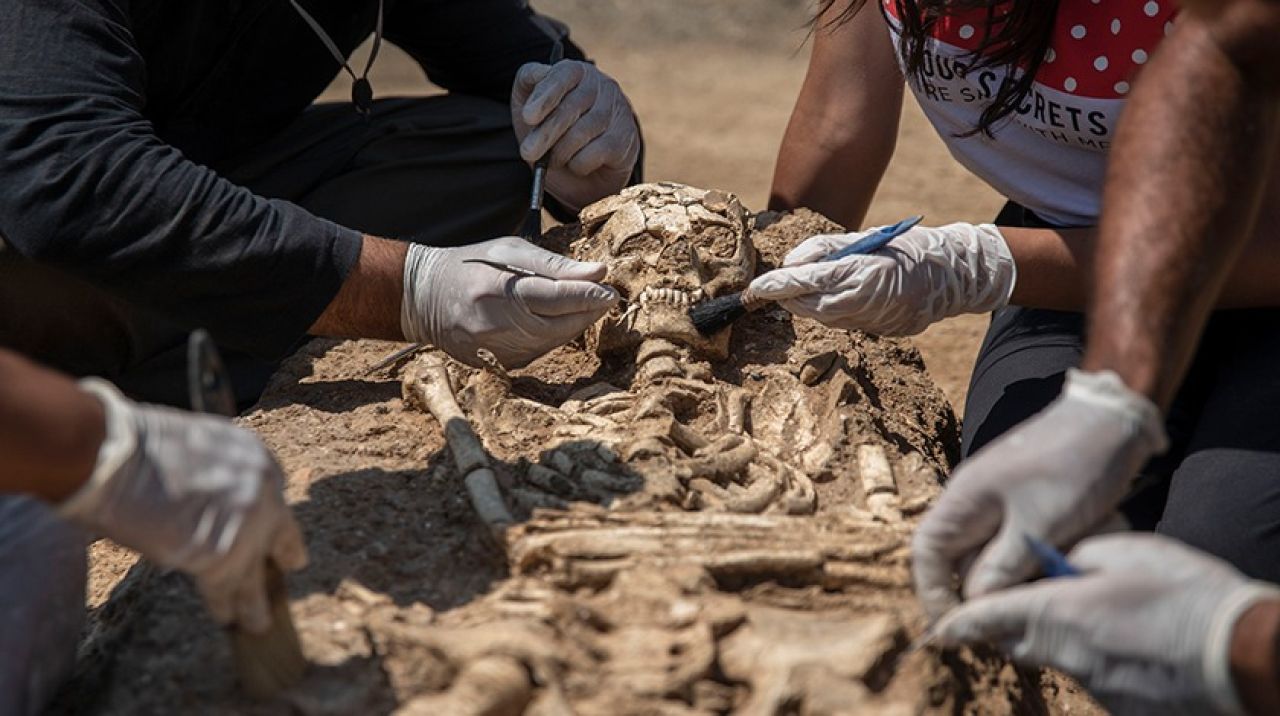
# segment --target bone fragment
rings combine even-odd
[[[572,477],[576,471],[577,463],[570,455],[561,450],[554,450],[547,454],[546,460],[552,468],[567,477]]]
[[[574,490],[572,481],[561,473],[557,471],[538,464],[530,464],[526,472],[526,478],[529,483],[542,490],[563,497],[567,497],[573,494]]]
[[[583,486],[596,492],[615,493],[631,492],[640,488],[643,484],[640,478],[633,476],[615,474],[600,470],[590,469],[584,469],[579,478]]]
[[[828,351],[811,357],[801,367],[798,377],[804,385],[813,386],[830,374],[840,354],[835,351]]]
[[[865,444],[858,447],[858,458],[859,470],[868,508],[877,517],[891,524],[902,522],[902,514],[898,507],[898,492],[892,469],[883,447],[876,444]]]
[[[511,489],[511,499],[530,511],[541,509],[563,510],[568,508],[569,503],[553,495],[536,490],[519,487]]]
[[[934,495],[928,494],[915,497],[902,503],[899,508],[902,514],[908,516],[915,516],[924,513],[928,508],[932,506],[934,499]]]
[[[864,492],[868,495],[880,493],[886,493],[897,494],[897,488],[889,461],[883,448],[875,444],[864,444],[859,446],[857,455],[860,475]]]
[[[822,569],[824,560],[821,554],[813,550],[795,549],[762,549],[758,550],[741,550],[725,554],[714,555],[707,558],[703,566],[713,575],[719,577],[754,578],[777,578],[791,575],[798,576],[814,574]]]
[[[442,714],[461,716],[517,716],[523,712],[534,696],[529,672],[521,662],[507,656],[487,656],[468,662],[445,694],[424,696],[415,699],[396,712],[397,716],[434,716]]]
[[[667,378],[678,377],[684,374],[677,359],[666,356],[660,356],[640,364],[638,372],[646,382],[654,382]]]
[[[647,436],[623,446],[621,457],[625,462],[629,462],[667,455],[668,447],[658,437]]]
[[[459,405],[444,361],[437,355],[424,355],[415,360],[405,374],[402,386],[406,402],[426,408],[444,428],[446,440],[458,470],[462,473],[470,501],[477,514],[498,538],[515,521],[503,500],[495,474],[490,466],[487,453]]]
[[[626,396],[625,392],[621,389],[613,385],[606,382],[598,382],[573,392],[567,399],[565,403],[580,402],[586,402],[609,396]]]
[[[661,357],[665,357],[675,359],[680,357],[681,351],[676,345],[666,340],[658,338],[653,338],[643,342],[637,351],[635,364],[640,365],[651,360]]]
[[[497,378],[503,386],[511,387],[512,379],[506,369],[499,361],[493,353],[487,349],[481,348],[476,351],[477,357],[487,371]]]
[[[731,388],[720,393],[717,403],[717,407],[719,411],[719,421],[725,430],[731,433],[742,434],[746,432],[746,420],[749,403],[749,394],[741,388]]]
[[[708,446],[710,441],[692,428],[671,417],[669,434],[674,443],[681,449],[687,453],[693,453]]]
[[[752,463],[748,468],[751,481],[745,490],[733,491],[723,500],[725,509],[731,512],[738,513],[758,514],[764,512],[777,498],[784,488],[781,476]]]
[[[834,477],[829,464],[835,456],[835,451],[830,442],[819,440],[811,445],[801,456],[801,463],[806,472],[820,481],[828,480]]]
[[[911,586],[910,570],[905,565],[897,566],[836,562],[827,562],[823,567],[823,586],[833,589],[851,586],[864,586],[890,590],[905,589]]]
[[[803,471],[793,467],[775,458],[771,458],[781,469],[786,478],[785,486],[786,490],[783,500],[783,507],[787,514],[796,515],[813,514],[817,508],[817,494],[812,481]]]
[[[731,434],[723,437],[695,454],[695,458],[688,463],[695,476],[708,477],[721,481],[728,480],[742,473],[757,455],[757,448],[752,440],[741,435]]]

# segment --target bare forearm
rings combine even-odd
[[[408,247],[405,243],[365,235],[358,263],[347,278],[339,292],[310,330],[313,335],[342,338],[371,338],[389,340],[404,340],[400,324],[400,308],[402,299],[404,265]]]
[[[1230,670],[1240,699],[1248,714],[1280,714],[1280,601],[1271,601],[1258,604],[1246,611],[1235,625],[1230,652]]]
[[[72,380],[37,366],[11,352],[0,350],[0,493],[18,493],[29,494],[53,502],[62,501],[75,492],[88,478],[96,463],[98,451],[105,436],[105,416],[101,404],[90,395],[80,390]]]
[[[833,126],[833,123],[848,122],[848,118],[836,118],[806,102],[803,97],[792,116],[781,146],[774,176],[769,205],[772,210],[786,210],[802,207],[814,210],[850,229],[860,228],[892,153],[893,142],[870,147],[860,141],[860,133],[852,126]],[[858,167],[859,171],[849,171],[847,167]]]
[[[1213,3],[1194,1],[1136,86],[1121,123],[1110,161],[1091,304],[1090,341],[1084,368],[1116,370],[1131,387],[1166,405],[1184,374],[1201,331],[1253,229],[1275,143],[1280,35],[1277,3],[1266,0],[1241,0]]]
[[[1011,301],[1014,305],[1068,311],[1084,311],[1088,299],[1098,235],[1097,229],[1071,229],[1067,230],[1000,227],[1018,266],[1018,279]],[[1217,309],[1280,307],[1280,233],[1267,228],[1280,226],[1280,212],[1269,207],[1258,224],[1254,239],[1246,245],[1241,256],[1230,269],[1227,281],[1212,304]]]
[[[875,4],[871,2],[845,23],[832,26],[830,17],[819,17],[809,69],[778,154],[769,208],[781,211],[806,206],[851,229],[859,228],[895,148],[904,87],[889,36]],[[843,3],[835,3],[835,11],[843,7]]]

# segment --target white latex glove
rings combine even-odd
[[[102,402],[106,416],[106,434],[91,479],[57,510],[64,518],[136,550],[156,564],[190,573],[216,621],[225,624],[234,622],[250,632],[265,632],[271,621],[265,586],[265,567],[268,557],[284,570],[300,569],[307,560],[302,534],[282,497],[283,473],[271,453],[254,434],[221,418],[132,403],[106,382],[85,379],[80,385]]]
[[[521,67],[514,83],[511,100],[512,118],[522,157],[531,164],[550,152],[546,186],[553,196],[576,210],[623,189],[631,176],[641,148],[640,134],[632,108],[618,83],[590,63],[566,60],[552,65],[529,63]]]
[[[1229,652],[1235,622],[1253,605],[1265,599],[1280,599],[1280,588],[1249,581],[1228,564],[1166,538],[1129,533],[1086,539],[1068,557],[1084,576],[1046,580],[973,600],[952,612],[938,624],[934,634],[943,645],[989,642],[1005,648],[1018,662],[1060,669],[1078,678],[1101,703],[1114,714],[1243,713],[1230,675]]]
[[[459,248],[433,248],[415,244],[409,248],[405,266],[401,320],[402,332],[410,342],[432,344],[462,362],[478,367],[477,349],[489,349],[504,367],[517,368],[576,337],[606,313],[620,299],[616,290],[595,282],[604,278],[608,269],[603,264],[578,262],[535,246],[519,238],[507,237]],[[527,269],[558,280],[520,276],[484,265],[464,262],[475,257]]]
[[[1103,528],[1126,495],[1137,472],[1150,457],[1165,450],[1167,442],[1159,409],[1144,397],[1129,390],[1114,372],[1091,373],[1069,370],[1062,395],[1048,407],[978,452],[955,471],[938,501],[921,522],[913,539],[913,570],[916,591],[931,619],[937,619],[959,602],[954,586],[955,574],[964,577],[963,590],[966,598],[978,597],[1032,578],[1038,571],[1037,562],[1027,545],[1028,536],[1062,548]]]
[[[915,227],[876,253],[823,263],[821,259],[866,237],[871,231],[837,235],[817,235],[803,242],[786,256],[783,267],[757,277],[748,288],[753,297],[777,302],[798,316],[813,318],[829,326],[889,336],[915,335],[939,320],[960,314],[989,312],[1007,305],[1016,281],[1015,263],[1004,239],[995,225],[958,223],[937,228]]]

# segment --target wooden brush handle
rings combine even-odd
[[[307,664],[289,609],[289,600],[283,573],[269,558],[265,566],[265,585],[271,613],[271,626],[263,634],[253,634],[235,626],[231,627],[233,657],[241,686],[250,697],[257,699],[268,698],[298,683],[304,675]]]

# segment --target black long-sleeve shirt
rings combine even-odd
[[[291,203],[261,198],[206,168],[281,131],[328,85],[338,69],[332,56],[286,0],[7,0],[0,36],[0,235],[21,255],[62,268],[132,302],[160,311],[180,324],[209,326],[222,343],[266,357],[278,357],[302,336],[331,300],[359,255],[361,234],[318,218]],[[385,37],[411,54],[434,82],[448,90],[506,101],[519,66],[548,57],[552,40],[535,24],[523,0],[386,0]],[[301,0],[347,55],[373,31],[378,0]],[[581,59],[581,51],[569,42],[566,54]]]

